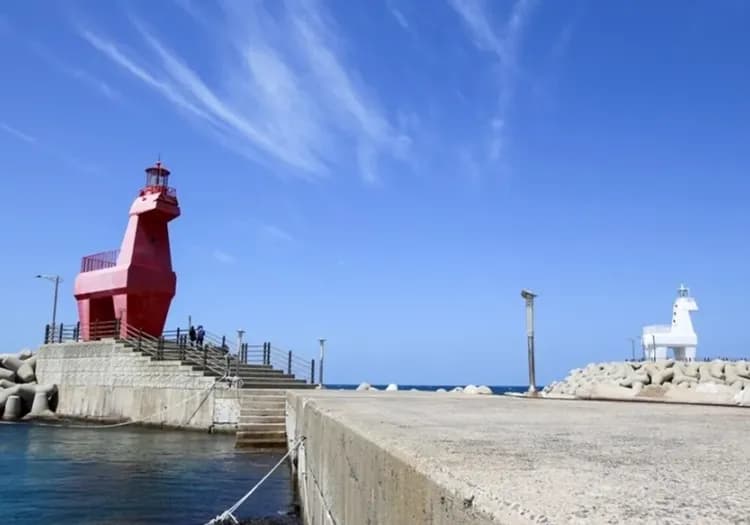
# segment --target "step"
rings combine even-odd
[[[271,410],[284,411],[286,407],[286,403],[283,401],[279,402],[275,401],[265,401],[246,400],[248,401],[243,400],[241,403],[241,409],[250,409],[250,408],[258,410]]]
[[[277,404],[281,406],[285,406],[286,396],[266,396],[262,395],[253,394],[249,395],[241,395],[240,399],[242,404],[249,406],[257,404]]]
[[[284,417],[286,413],[285,408],[241,408],[240,413],[240,418],[247,417]]]
[[[245,440],[261,440],[286,442],[286,430],[253,431],[241,430],[236,433],[238,443]]]
[[[242,397],[254,395],[263,396],[280,396],[285,397],[286,395],[285,389],[243,389],[242,393]]]
[[[244,449],[249,449],[261,451],[262,450],[285,450],[287,447],[287,442],[285,437],[283,440],[275,439],[270,440],[266,439],[252,439],[246,438],[242,440],[238,439],[235,444],[235,448]]]
[[[285,423],[244,423],[241,419],[238,425],[238,432],[250,432],[260,434],[264,434],[268,432],[285,432],[286,428]]]
[[[239,419],[239,423],[240,427],[243,425],[268,424],[280,424],[285,425],[286,417],[282,414],[278,415],[274,414],[272,415],[240,415]]]

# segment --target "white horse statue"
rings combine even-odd
[[[672,325],[652,325],[643,327],[642,342],[645,360],[667,360],[667,349],[672,349],[676,360],[693,362],[696,356],[697,336],[692,323],[690,312],[698,311],[698,307],[694,298],[690,297],[689,290],[682,284],[678,291],[678,296],[673,306]]]

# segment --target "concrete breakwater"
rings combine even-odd
[[[21,419],[53,417],[54,413],[50,409],[51,404],[54,404],[57,388],[55,384],[38,384],[36,373],[37,356],[33,355],[31,351],[24,350],[15,354],[0,354],[0,414],[4,420],[12,421]]]
[[[408,392],[307,391],[287,393],[287,432],[290,442],[306,437],[293,461],[305,525],[361,524],[426,525],[576,523],[590,524],[611,523],[741,523],[750,515],[750,503],[744,495],[750,480],[746,459],[750,453],[750,419],[745,409],[680,405],[571,401]]]
[[[564,380],[552,383],[544,388],[542,395],[546,397],[589,399],[635,400],[689,403],[702,403],[722,405],[750,406],[750,363],[743,361],[684,362],[670,360],[662,361],[593,363],[583,368],[573,369]]]
[[[153,361],[150,357],[139,354],[114,339],[92,342],[69,342],[42,346],[37,353],[37,373],[40,382],[57,384],[59,388],[57,412],[60,416],[101,421],[135,421],[148,424],[179,428],[207,429],[235,431],[239,417],[240,400],[238,391],[223,384],[215,384],[217,380],[176,361]]]

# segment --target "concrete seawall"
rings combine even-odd
[[[568,523],[742,523],[750,513],[750,505],[745,492],[750,483],[747,459],[750,455],[750,418],[746,409],[718,407],[521,399],[425,393],[289,392],[287,396],[287,431],[290,441],[304,435],[306,440],[295,460],[305,525],[340,524],[426,525]]]
[[[175,361],[153,361],[112,340],[94,342],[52,344],[42,346],[37,353],[37,374],[40,382],[59,385],[57,415],[80,418],[104,420],[136,420],[151,424],[182,428],[209,429],[234,429],[238,420],[240,407],[239,394],[220,385],[210,392],[214,379]]]

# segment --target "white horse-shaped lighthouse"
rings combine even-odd
[[[690,312],[697,311],[698,307],[694,298],[690,297],[688,288],[681,284],[678,292],[678,296],[673,306],[672,325],[652,325],[643,327],[642,343],[644,351],[644,358],[648,360],[667,360],[667,349],[672,348],[675,360],[694,361],[696,356],[697,336],[692,323]]]

